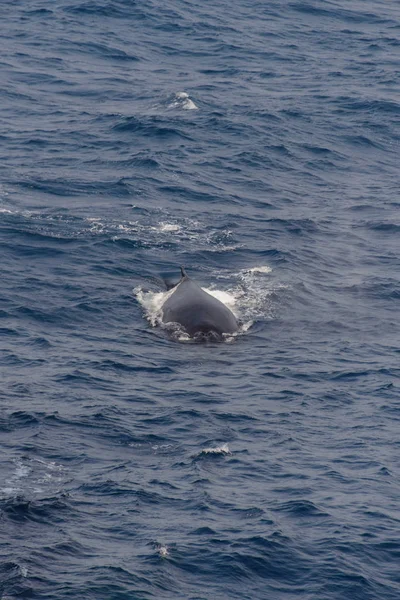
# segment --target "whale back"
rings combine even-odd
[[[224,333],[233,333],[237,331],[238,327],[237,320],[231,311],[223,303],[213,296],[206,292],[182,270],[182,278],[162,307],[162,321],[165,323],[173,322],[178,323],[192,336],[198,333],[206,334],[213,333],[220,335]]]

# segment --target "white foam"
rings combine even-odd
[[[21,490],[20,488],[12,487],[3,487],[5,488],[1,488],[1,491],[4,495],[9,496],[13,496],[18,494]]]
[[[228,230],[223,231],[207,228],[198,221],[173,214],[160,210],[162,215],[156,223],[137,220],[128,221],[108,220],[95,216],[87,217],[83,228],[79,231],[77,235],[85,235],[89,233],[93,235],[109,234],[113,241],[118,241],[123,236],[127,237],[132,235],[137,236],[147,244],[152,245],[159,235],[175,237],[179,235],[181,239],[187,241],[190,249],[200,250],[205,249],[209,252],[219,253],[235,251],[243,245],[232,242],[232,232]]]
[[[272,272],[272,268],[266,265],[264,266],[259,266],[248,269],[249,274],[250,273],[268,273]]]
[[[186,110],[198,110],[198,107],[190,98],[183,103],[182,108]]]
[[[53,461],[48,462],[38,458],[36,458],[32,461],[42,464],[46,468],[52,471],[56,470],[57,471],[64,471],[64,467],[61,465]]]
[[[89,229],[90,233],[97,233],[101,234],[105,232],[106,231],[106,227],[104,223],[97,219],[92,219],[91,221],[90,219],[90,224]]]
[[[147,318],[152,326],[154,326],[161,323],[161,310],[162,306],[168,297],[172,294],[174,290],[163,292],[144,291],[141,287],[136,287],[133,291],[136,298],[143,307]]]
[[[161,232],[177,232],[182,230],[181,226],[177,224],[164,222],[160,222],[158,226],[153,228],[154,229]]]
[[[49,462],[37,458],[29,459],[29,465],[25,464],[21,459],[14,459],[15,471],[5,482],[5,487],[1,488],[1,492],[8,496],[14,496],[27,490],[35,493],[43,493],[44,488],[38,486],[38,484],[52,485],[61,483],[63,479],[62,475],[65,470],[63,466],[59,465],[53,461]]]
[[[9,195],[9,192],[5,190],[4,186],[1,183],[0,186],[0,195],[3,197],[5,197]]]
[[[222,252],[232,252],[237,250],[242,247],[243,247],[241,244],[225,245],[222,244],[217,246],[209,248],[209,252],[221,253]]]
[[[163,558],[167,557],[169,554],[169,550],[167,546],[165,545],[160,545],[158,548],[158,554]]]
[[[29,473],[31,470],[28,466],[24,465],[21,463],[17,463],[15,474],[13,477],[14,481],[16,479],[24,478],[22,477],[27,477]]]
[[[177,92],[174,97],[174,101],[169,104],[169,108],[180,108],[184,110],[197,110],[198,106],[192,101],[187,92]]]
[[[187,342],[191,340],[191,338],[189,334],[184,331],[180,329],[176,329],[175,332],[175,336],[178,341],[183,342]]]
[[[156,452],[166,452],[170,451],[171,448],[173,448],[173,444],[165,444],[157,445],[157,444],[151,447]]]
[[[229,308],[235,315],[237,318],[238,314],[235,312],[236,298],[233,293],[222,290],[213,289],[207,288],[202,288],[203,290],[217,299]]]
[[[249,320],[244,323],[242,323],[241,327],[241,331],[244,333],[246,333],[251,327],[254,323],[254,321],[253,320]]]
[[[246,333],[255,321],[260,319],[264,320],[273,316],[274,306],[271,300],[271,295],[279,289],[283,288],[282,284],[273,283],[266,275],[270,274],[273,270],[267,265],[260,265],[241,270],[235,275],[241,283],[235,293],[238,300],[238,305],[242,319],[241,332]]]
[[[201,454],[231,455],[232,454],[229,448],[227,443],[225,443],[220,446],[202,449]]]
[[[49,473],[45,473],[44,476],[38,479],[37,479],[36,483],[41,484],[49,483],[53,478],[53,477],[54,476]]]
[[[11,496],[21,492],[21,488],[17,487],[21,479],[28,477],[31,470],[28,466],[23,464],[20,460],[15,460],[15,469],[14,473],[10,478],[5,481],[6,487],[2,488],[1,491],[4,495]]]

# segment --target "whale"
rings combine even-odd
[[[163,324],[177,323],[192,337],[211,337],[222,338],[224,334],[232,334],[238,331],[238,323],[236,318],[229,308],[219,300],[205,291],[192,279],[186,273],[185,269],[181,266],[181,279],[171,290],[170,294],[161,308]]]

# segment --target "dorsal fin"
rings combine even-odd
[[[184,279],[188,277],[185,270],[183,266],[180,267],[181,273],[181,279],[177,281],[176,275],[169,274],[169,275],[163,277],[163,280],[168,291],[179,285],[178,284]]]

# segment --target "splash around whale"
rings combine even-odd
[[[238,332],[238,323],[236,318],[229,308],[219,300],[205,291],[193,280],[186,274],[185,269],[181,266],[181,279],[176,285],[172,287],[172,291],[162,306],[162,322],[166,324],[175,323],[182,327],[190,336],[198,339],[207,338],[222,339],[225,334],[232,334]]]

